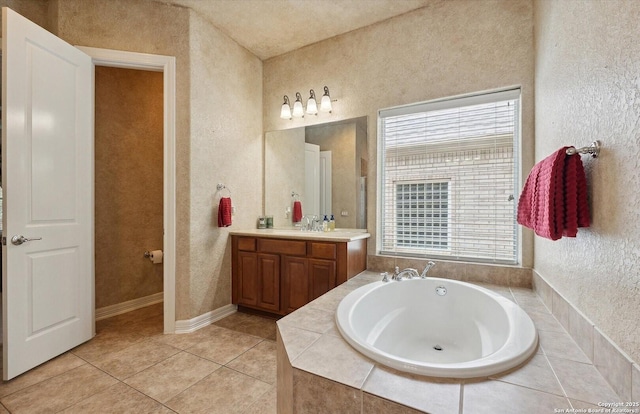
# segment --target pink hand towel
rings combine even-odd
[[[295,223],[300,222],[302,219],[302,209],[301,202],[299,201],[294,201],[293,206],[293,210],[292,221]]]
[[[221,197],[218,210],[218,227],[227,227],[231,226],[232,222],[232,205],[230,197]]]

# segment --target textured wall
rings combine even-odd
[[[190,303],[188,314],[190,318],[231,303],[231,259],[229,237],[229,230],[255,227],[257,218],[262,212],[263,187],[262,120],[261,94],[262,86],[262,64],[260,60],[209,24],[193,12],[190,21],[191,97],[191,135],[190,250],[191,254]],[[235,212],[232,226],[228,228],[217,228],[217,208],[220,196],[216,189],[216,183],[224,183],[230,190]],[[187,309],[180,307],[181,315],[185,315]]]
[[[96,308],[117,304],[163,291],[163,264],[153,264],[142,255],[145,250],[163,249],[163,76],[161,72],[154,72],[96,66],[95,77],[95,245],[96,252],[95,271],[95,300]]]
[[[535,237],[535,270],[579,309],[636,361],[640,361],[640,247],[640,223],[638,219],[640,176],[640,125],[638,121],[640,110],[640,50],[638,22],[640,15],[640,1],[582,1],[539,1],[535,3],[536,43],[536,161],[564,145],[586,146],[596,139],[602,140],[604,146],[599,159],[582,158],[587,170],[592,226],[587,229],[580,229],[575,239],[566,238],[554,242]]]
[[[48,14],[49,10],[48,4],[48,0],[0,0],[0,7],[9,7],[14,11],[26,17],[33,22],[46,29],[50,30]],[[0,21],[0,30],[2,25]]]
[[[518,85],[522,86],[522,109],[523,173],[528,172],[533,162],[533,72],[534,68],[532,3],[528,0],[495,0],[479,1],[469,0],[437,1],[426,7],[380,23],[300,49],[264,62],[264,130],[269,131],[363,116],[368,116],[369,172],[367,179],[368,205],[368,228],[373,236],[369,245],[369,254],[375,254],[377,110],[382,108],[473,92]],[[292,96],[296,91],[321,90],[326,84],[334,101],[332,114],[321,113],[316,117],[307,117],[290,121],[278,118],[283,95]],[[530,267],[533,261],[531,233],[526,233],[523,264]]]

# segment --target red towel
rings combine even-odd
[[[302,219],[302,211],[301,202],[299,201],[294,201],[293,206],[293,214],[292,221],[295,223],[300,222]]]
[[[227,227],[231,226],[232,222],[232,205],[230,197],[221,197],[218,210],[218,227]]]
[[[526,227],[533,229],[537,235],[554,240],[558,240],[563,236],[576,237],[578,227],[589,227],[589,211],[587,199],[586,178],[579,154],[569,156],[565,153],[568,146],[560,149],[534,166],[527,179],[518,203],[517,222]]]

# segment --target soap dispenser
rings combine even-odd
[[[331,214],[329,222],[330,231],[335,231],[335,219],[333,214]]]
[[[327,216],[328,215],[324,215],[323,222],[323,231],[326,232],[330,230],[329,225],[329,220]]]

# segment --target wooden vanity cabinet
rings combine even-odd
[[[336,242],[280,239],[232,235],[232,302],[246,308],[282,315],[288,314],[301,307],[366,269],[366,239],[344,242]]]

